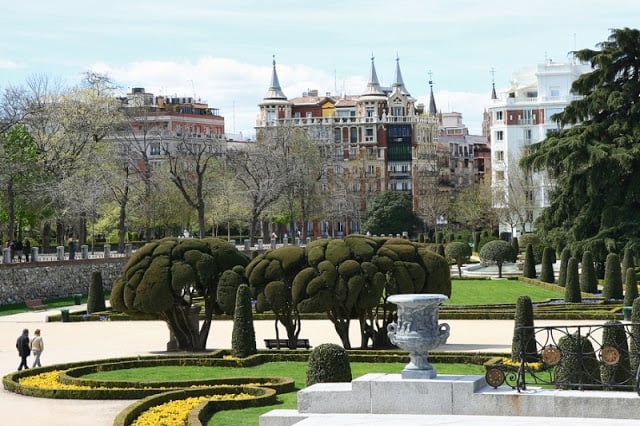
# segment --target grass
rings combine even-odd
[[[546,301],[550,299],[564,298],[564,288],[558,287],[558,290],[540,287],[515,280],[452,280],[452,297],[443,305],[462,306],[466,306],[492,304],[515,304],[519,296],[525,295],[529,296],[534,303]]]
[[[214,367],[192,366],[162,366],[126,369],[93,373],[82,377],[92,379],[137,381],[182,380],[222,377],[289,377],[295,380],[297,391],[305,386],[307,362],[271,362],[252,367]],[[258,425],[258,416],[274,409],[297,409],[297,399],[296,392],[278,395],[278,404],[270,406],[249,408],[241,410],[224,411],[214,415],[208,424],[236,426],[237,425]],[[404,367],[405,363],[375,363],[351,362],[352,376],[356,378],[368,373],[399,373]],[[439,374],[470,375],[484,375],[484,369],[482,365],[454,363],[450,364],[442,363],[433,363]]]

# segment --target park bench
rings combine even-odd
[[[31,310],[42,310],[47,309],[47,306],[43,303],[42,299],[28,299],[26,300],[25,301],[26,307]]]
[[[279,348],[288,349],[288,339],[264,339],[265,345],[268,349],[281,349]],[[304,349],[309,349],[311,348],[310,344],[309,339],[303,339],[299,338],[297,341],[297,348]]]

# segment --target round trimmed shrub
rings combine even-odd
[[[586,338],[577,333],[564,335],[558,340],[558,347],[561,353],[561,358],[559,363],[555,369],[555,377],[556,387],[562,389],[576,389],[580,388],[579,383],[586,384],[595,384],[600,383],[600,375],[599,362],[591,342]]]
[[[541,268],[540,280],[544,282],[551,283],[555,283],[555,276],[553,268],[554,260],[553,262],[554,255],[554,251],[552,247],[545,247],[543,252]]]
[[[593,258],[590,251],[586,251],[583,253],[581,265],[582,267],[580,278],[580,287],[582,292],[591,293],[598,293],[598,282],[594,265]]]
[[[498,265],[499,277],[502,277],[502,266],[504,262],[507,262],[513,259],[513,247],[509,242],[502,240],[495,240],[487,243],[483,246],[480,252],[480,260],[487,263],[494,263]]]
[[[623,293],[622,276],[620,260],[618,255],[614,253],[607,254],[607,257],[605,267],[605,274],[602,297],[607,300],[612,299],[619,300],[623,300]]]
[[[577,259],[575,257],[571,257],[568,262],[567,267],[567,274],[564,298],[565,303],[582,303],[579,280],[578,263]]]
[[[469,259],[472,254],[472,249],[468,244],[463,242],[456,241],[449,243],[445,246],[445,256],[448,260],[452,261],[457,265],[458,269],[459,277],[461,277],[461,268]]]
[[[306,378],[306,386],[310,386],[317,383],[326,383],[351,382],[352,376],[348,354],[344,348],[338,345],[330,343],[326,343],[320,345],[313,349],[309,357],[309,361]]]

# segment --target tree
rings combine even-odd
[[[257,353],[255,335],[252,312],[250,288],[245,284],[241,284],[237,290],[236,302],[234,312],[234,317],[232,335],[232,351],[234,356],[244,358],[250,355]]]
[[[200,239],[187,238],[183,239],[165,238],[145,245],[136,251],[125,266],[122,276],[114,282],[110,299],[113,309],[132,315],[141,314],[152,314],[165,321],[177,343],[177,348],[189,351],[204,350],[214,314],[222,312],[217,301],[217,287],[225,272],[247,264],[249,260],[226,241],[213,238]],[[200,328],[198,319],[202,306],[194,304],[197,297],[201,297],[204,302],[204,321]]]
[[[462,278],[461,272],[461,268],[465,263],[469,261],[472,251],[471,247],[467,243],[456,241],[448,243],[444,248],[445,250],[445,257],[450,260],[454,261],[458,267],[459,277]]]
[[[455,221],[463,224],[473,229],[480,229],[484,227],[490,227],[495,224],[496,212],[492,204],[493,200],[490,182],[488,179],[484,179],[478,184],[474,186],[465,188],[457,195],[452,208],[452,214]]]
[[[524,277],[531,278],[536,278],[535,259],[533,248],[533,244],[527,244],[526,248],[526,252],[523,270]]]
[[[610,250],[619,250],[628,243],[636,245],[640,238],[640,229],[637,225],[637,212],[640,207],[640,175],[636,172],[640,166],[640,156],[636,154],[640,132],[640,109],[636,108],[640,92],[640,29],[612,29],[609,39],[598,44],[599,50],[585,49],[574,52],[576,59],[590,63],[593,70],[578,77],[572,85],[572,92],[581,97],[572,102],[560,113],[552,117],[558,122],[559,128],[548,133],[546,139],[529,147],[529,153],[522,159],[523,165],[547,172],[554,180],[550,206],[543,211],[537,222],[538,229],[545,233],[558,231],[565,235],[569,245],[580,246],[598,256],[590,246],[595,242],[608,246]]]
[[[582,292],[591,293],[597,293],[598,289],[598,282],[595,271],[593,259],[590,251],[585,251],[583,254],[581,263],[580,286]]]
[[[497,264],[500,278],[502,277],[502,267],[504,263],[512,260],[514,251],[512,246],[509,242],[501,240],[495,240],[487,243],[482,247],[479,254],[482,262],[492,262]]]
[[[564,298],[565,303],[582,303],[579,281],[578,261],[575,257],[571,257],[568,262],[567,267],[567,274]]]
[[[621,266],[619,257],[616,253],[611,253],[607,256],[605,268],[605,278],[604,280],[602,297],[606,300],[612,299],[619,300],[623,300],[623,290]]]
[[[544,282],[553,283],[555,282],[555,278],[552,259],[554,256],[553,248],[549,247],[544,247],[541,268],[540,280]]]
[[[377,195],[372,201],[367,210],[367,219],[363,226],[364,229],[372,234],[381,234],[390,235],[401,234],[404,232],[411,232],[413,227],[416,222],[416,217],[412,210],[412,204],[410,196],[404,192],[396,191],[386,191]]]
[[[562,251],[561,254],[560,264],[559,268],[558,285],[562,287],[566,286],[567,268],[568,262],[571,257],[571,253],[570,249],[565,247]]]
[[[519,296],[516,302],[515,313],[514,332],[512,340],[512,344],[511,359],[516,362],[520,362],[524,356],[526,362],[533,362],[538,361],[538,355],[536,349],[535,333],[533,329],[534,323],[533,306],[530,296]],[[522,329],[519,327],[527,327]]]
[[[635,270],[632,266],[626,269],[625,282],[624,301],[623,306],[632,306],[634,301],[638,296],[638,291],[636,275]]]

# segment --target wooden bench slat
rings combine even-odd
[[[268,349],[274,349],[274,348],[278,349],[282,348],[287,349],[288,347],[288,339],[264,339],[265,345]],[[297,348],[302,348],[309,349],[311,348],[310,344],[309,339],[303,339],[299,338],[297,341]]]
[[[28,299],[24,301],[28,309],[34,310],[38,310],[47,309],[47,307],[43,302],[41,299]]]

